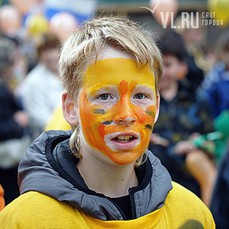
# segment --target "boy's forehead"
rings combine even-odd
[[[124,80],[128,82],[135,82],[136,84],[149,85],[152,87],[155,87],[155,81],[154,74],[147,64],[145,67],[139,67],[137,61],[131,59],[119,58],[108,58],[97,61],[95,64],[90,65],[87,69],[83,78],[83,82],[84,86],[89,87],[96,84],[101,84],[105,85],[112,84],[118,84]]]
[[[125,52],[117,48],[113,47],[109,45],[105,45],[101,51],[100,51],[98,55],[97,60],[101,60],[111,58],[118,58],[133,59],[134,61],[135,57],[132,54]]]

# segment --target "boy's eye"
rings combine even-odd
[[[112,99],[112,96],[108,94],[102,94],[98,96],[99,99],[104,100]]]
[[[145,95],[141,93],[138,93],[134,95],[133,98],[136,99],[143,99],[147,97]]]

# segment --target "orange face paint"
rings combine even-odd
[[[93,65],[88,68],[83,79],[83,85],[79,97],[79,104],[80,124],[85,139],[90,146],[108,157],[114,162],[121,165],[131,163],[141,156],[148,146],[155,118],[156,110],[156,99],[154,75],[148,66],[139,69],[136,61],[128,59],[118,58],[111,58],[98,61]]]

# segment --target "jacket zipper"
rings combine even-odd
[[[119,206],[113,201],[112,200],[111,198],[110,200],[115,207],[116,207],[123,219],[123,220],[127,220],[126,216],[125,215]]]
[[[131,209],[132,219],[136,219],[137,215],[136,214],[136,206],[134,198],[134,193],[133,188],[130,188],[129,191],[129,195],[130,199]]]

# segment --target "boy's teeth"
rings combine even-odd
[[[131,136],[118,136],[118,139],[121,140],[128,140],[133,137]]]

